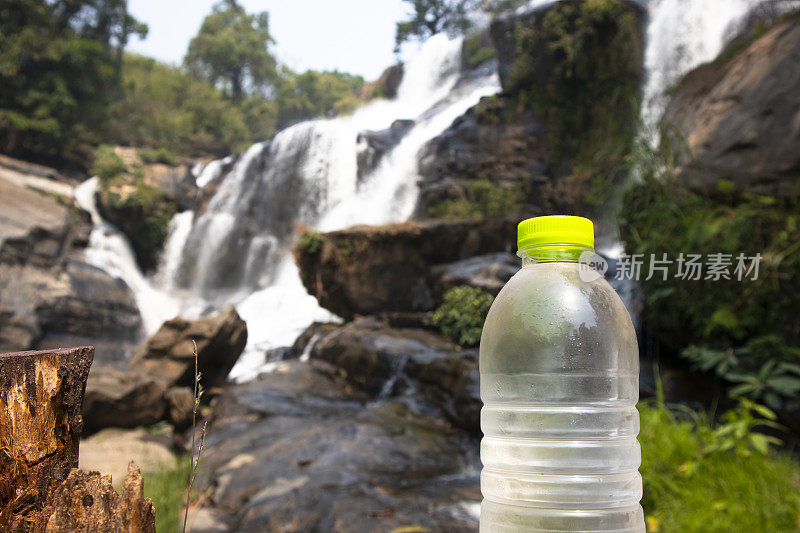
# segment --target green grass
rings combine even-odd
[[[644,497],[642,502],[650,531],[662,533],[686,532],[783,532],[800,531],[800,465],[786,456],[772,452],[766,454],[725,451],[707,453],[708,439],[713,430],[704,416],[692,413],[685,417],[677,415],[656,402],[643,402],[638,406],[641,416],[642,474],[644,481]]]
[[[188,457],[176,457],[176,463],[172,468],[145,475],[144,496],[151,498],[155,506],[156,518],[156,530],[160,533],[166,533],[181,532],[183,526],[184,508],[189,471]]]

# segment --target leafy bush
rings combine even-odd
[[[166,198],[161,190],[145,183],[140,177],[137,181],[135,190],[127,194],[124,198],[119,194],[113,191],[102,191],[110,211],[107,216],[130,240],[140,267],[144,270],[151,270],[157,266],[158,255],[162,249],[168,235],[169,224],[177,209],[176,205],[170,200]]]
[[[723,182],[716,195],[694,193],[673,178],[668,156],[659,165],[648,158],[641,182],[632,187],[624,197],[621,229],[627,253],[666,255],[674,260],[682,254],[731,254],[733,274],[737,256],[754,257],[761,254],[757,280],[746,278],[685,280],[674,278],[678,268],[673,264],[665,280],[659,274],[642,282],[647,298],[644,317],[668,352],[680,353],[699,368],[716,374],[729,382],[731,393],[750,397],[779,410],[795,408],[800,400],[800,351],[797,344],[800,316],[797,312],[797,297],[800,287],[800,197],[781,198],[745,192],[735,192]]]
[[[305,230],[298,239],[297,248],[310,255],[318,253],[321,249],[324,239],[320,233],[314,230]]]
[[[496,51],[493,47],[485,45],[480,33],[465,38],[463,52],[469,67],[476,67],[487,61],[496,57]]]
[[[800,502],[800,466],[790,459],[768,449],[773,442],[769,437],[753,431],[754,427],[773,425],[774,414],[762,406],[744,402],[738,408],[723,415],[723,423],[715,427],[702,414],[684,411],[672,412],[660,402],[640,402],[642,461],[641,472],[644,483],[643,505],[649,530],[661,533],[700,531],[707,532],[796,531],[798,523],[798,506]]]
[[[513,216],[521,209],[524,200],[523,195],[518,185],[505,186],[487,179],[472,180],[468,185],[468,193],[467,198],[451,199],[432,205],[428,210],[428,214],[433,217],[453,220],[501,218]]]
[[[176,163],[174,154],[167,148],[162,147],[157,149],[151,149],[145,148],[138,150],[138,154],[143,163],[150,164],[155,163],[159,163],[174,167]]]
[[[467,286],[460,286],[449,289],[444,295],[443,302],[433,313],[431,322],[446,335],[450,337],[463,346],[474,346],[479,343],[483,325],[487,314],[494,300],[493,296],[484,290]]]
[[[128,172],[128,167],[120,156],[114,151],[113,147],[106,145],[102,145],[95,151],[94,158],[94,164],[91,169],[91,173],[99,178],[101,186],[106,187],[117,178]]]

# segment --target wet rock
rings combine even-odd
[[[385,311],[416,312],[431,310],[435,305],[430,269],[433,265],[447,263],[477,255],[512,250],[515,245],[515,221],[494,220],[477,222],[420,221],[374,227],[360,226],[324,234],[320,250],[295,249],[295,257],[300,268],[303,282],[309,292],[317,298],[321,305],[341,316],[365,315]]]
[[[325,360],[341,370],[347,381],[371,393],[386,397],[408,390],[417,390],[448,417],[455,424],[468,430],[477,432],[479,425],[480,400],[478,383],[477,350],[462,349],[449,340],[431,331],[419,329],[401,329],[390,327],[372,317],[359,319],[322,334],[309,350],[311,358]]]
[[[193,320],[177,317],[168,321],[136,351],[128,364],[128,370],[155,376],[169,386],[193,387],[195,372],[194,342],[197,348],[197,362],[204,387],[208,388],[221,385],[240,356],[246,344],[247,338],[246,324],[233,307],[228,307],[216,315]]]
[[[520,259],[511,253],[497,253],[473,257],[447,264],[434,266],[431,270],[434,282],[434,293],[440,295],[453,287],[461,285],[467,285],[484,289],[496,295],[505,284],[520,268]]]
[[[382,157],[398,144],[402,138],[415,125],[413,120],[402,119],[396,120],[387,129],[376,131],[364,131],[359,133],[357,140],[360,146],[357,156],[357,175],[359,182],[377,167]]]
[[[140,426],[148,426],[164,419],[168,412],[167,385],[155,375],[149,375],[138,372],[127,372],[112,368],[96,368],[91,371],[87,384],[83,407],[84,435],[109,427],[134,428]]]
[[[232,385],[215,401],[215,413],[207,436],[204,463],[212,483],[209,508],[241,531],[284,531],[288,525],[298,531],[388,531],[413,524],[437,531],[474,531],[478,521],[467,509],[479,500],[476,446],[447,425],[399,401],[368,403],[368,397],[339,378],[337,369],[325,362],[312,360],[307,362],[291,361],[249,383]]]
[[[738,51],[725,53],[714,62],[704,65],[687,74],[675,89],[663,118],[663,123],[667,129],[663,149],[671,149],[677,158],[679,178],[697,191],[708,193],[718,192],[720,181],[724,180],[740,190],[755,190],[771,194],[794,195],[798,193],[798,169],[800,165],[800,152],[797,148],[800,135],[800,14],[794,14],[771,28]]]

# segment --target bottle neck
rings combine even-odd
[[[594,253],[594,248],[588,246],[572,244],[549,244],[543,245],[530,246],[519,250],[516,254],[522,258],[522,265],[523,267],[535,264],[550,262],[568,262],[575,263],[579,262],[581,255],[587,252]]]

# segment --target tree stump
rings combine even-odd
[[[93,346],[47,351],[35,351],[0,354],[0,530],[7,531],[25,530],[33,515],[41,511],[52,490],[66,479],[70,471],[78,466],[79,441],[82,428],[82,401],[88,375],[94,354]]]
[[[82,406],[86,383],[94,354],[94,347],[77,348],[0,354],[0,531],[15,533],[65,533],[69,532],[132,533],[155,533],[155,514],[152,501],[144,497],[142,476],[135,464],[130,464],[121,497],[113,488],[110,476],[78,470],[79,444],[82,427]]]

